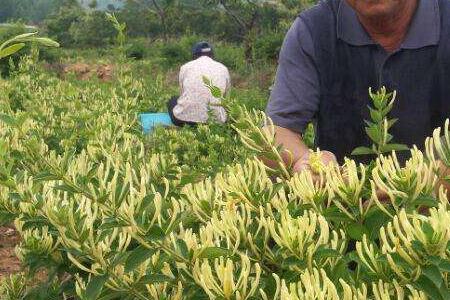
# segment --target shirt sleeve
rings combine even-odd
[[[311,34],[302,19],[297,18],[285,37],[280,54],[278,67],[274,85],[266,111],[267,115],[271,118],[275,125],[292,130],[299,133],[303,132],[308,123],[312,121],[318,110],[320,97],[318,72],[315,65],[314,58],[314,49]]]
[[[184,65],[180,68],[179,75],[179,81],[180,95],[183,94],[184,91],[183,84],[185,77],[185,67]]]
[[[226,95],[230,92],[231,88],[231,77],[228,69],[226,67],[225,71],[226,69],[226,84],[225,95]]]

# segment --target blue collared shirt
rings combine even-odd
[[[311,31],[300,15],[295,21],[286,36],[281,50],[275,82],[266,111],[276,125],[298,132],[302,132],[309,122],[313,121],[319,109],[321,94],[316,58]],[[377,45],[374,59],[377,75],[382,76],[384,64],[391,55],[400,54],[405,49],[419,49],[427,46],[439,44],[441,23],[438,0],[419,0],[417,9],[411,23],[407,34],[399,49],[393,53],[388,53],[370,37],[359,21],[355,11],[343,0],[339,6],[336,22],[336,37],[348,44],[355,47],[360,47],[370,45]]]

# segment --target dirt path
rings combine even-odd
[[[19,243],[19,237],[16,231],[11,227],[0,227],[0,279],[8,275],[16,272],[20,270],[20,261],[16,258],[14,250],[15,246]]]

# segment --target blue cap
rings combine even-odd
[[[192,51],[193,55],[197,55],[210,54],[213,52],[213,47],[207,42],[203,41],[198,43],[193,46]]]

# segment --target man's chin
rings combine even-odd
[[[359,15],[369,18],[385,17],[385,16],[390,14],[393,10],[392,3],[386,3],[386,1],[374,0],[358,0],[354,2],[351,5]]]
[[[372,4],[374,5],[368,4],[362,4],[362,6],[357,9],[358,14],[367,18],[380,18],[385,17],[390,14],[391,10],[389,8],[382,4]]]

